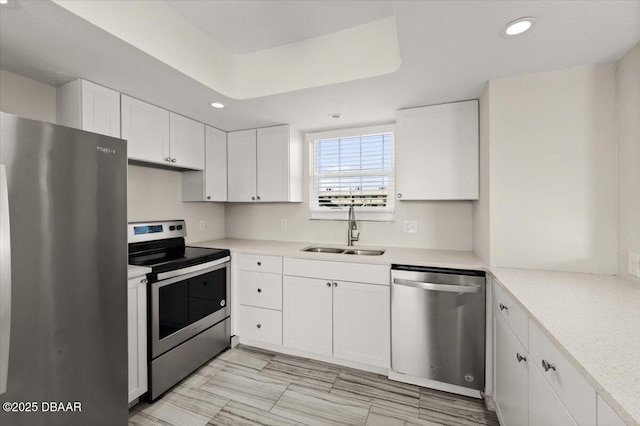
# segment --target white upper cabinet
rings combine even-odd
[[[239,202],[256,201],[256,164],[257,160],[256,145],[256,129],[231,132],[228,135],[228,201],[235,201]]]
[[[299,131],[287,125],[257,129],[257,195],[260,201],[267,201],[276,202],[281,201],[302,202],[302,137]]]
[[[142,101],[123,95],[121,109],[122,117],[122,138],[128,140],[128,158],[134,160],[165,165],[182,169],[204,170],[204,150],[205,127],[202,123],[183,117]]]
[[[128,159],[164,164],[170,164],[170,156],[164,154],[165,150],[169,145],[170,132],[169,123],[169,112],[160,108],[122,94],[122,138],[128,140]]]
[[[120,127],[120,93],[86,80],[78,79],[65,84],[56,89],[56,119],[58,124],[118,138],[121,136]]]
[[[399,110],[397,114],[396,157],[397,199],[402,200],[473,200],[479,198],[479,173],[478,100]]]
[[[227,201],[227,133],[223,131],[209,126],[205,126],[205,164],[204,171],[189,171],[182,173],[182,193],[183,201],[202,201],[219,202]]]
[[[173,166],[191,169],[202,170],[205,168],[205,125],[198,122],[170,112],[170,125],[169,154]]]
[[[228,133],[228,201],[247,202],[261,201],[274,202],[302,202],[302,137],[299,131],[287,125],[233,132]]]

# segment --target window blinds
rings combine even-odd
[[[351,205],[362,208],[362,211],[392,212],[394,207],[394,164],[393,151],[394,133],[380,133],[375,134],[316,140],[311,143],[311,168],[310,209],[314,211],[323,211],[345,208]]]

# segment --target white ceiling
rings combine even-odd
[[[232,0],[205,1],[199,0],[163,0],[170,6],[232,53],[240,54],[253,52],[335,32],[394,15],[391,1],[333,0],[281,1],[246,0],[242,1]]]
[[[390,74],[252,99],[239,100],[229,99],[49,1],[16,0],[12,8],[0,7],[0,68],[55,86],[80,76],[225,130],[232,130],[285,123],[289,123],[305,131],[311,131],[394,121],[396,109],[475,98],[479,96],[486,80],[588,64],[615,61],[640,41],[640,1],[392,1],[402,62],[399,70]],[[535,16],[539,22],[530,33],[510,39],[501,37],[500,32],[506,23],[523,16]],[[214,110],[207,105],[213,100],[220,100],[228,106],[222,110]],[[334,112],[343,113],[343,119],[333,120],[326,116]],[[170,37],[170,29],[158,28]],[[287,37],[299,37],[295,31],[291,31]]]

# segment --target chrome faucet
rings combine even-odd
[[[357,225],[355,217],[355,213],[352,205],[350,205],[348,215],[348,222],[347,245],[352,247],[354,241],[359,241],[359,232],[357,229]]]

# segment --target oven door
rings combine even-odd
[[[229,257],[223,259],[199,265],[199,270],[152,283],[150,294],[151,318],[151,357],[155,358],[224,319],[230,315],[230,284]]]

